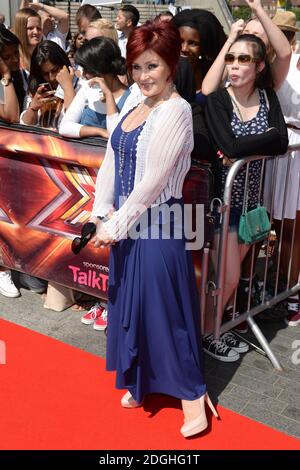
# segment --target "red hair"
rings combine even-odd
[[[152,50],[162,58],[168,65],[171,71],[171,75],[174,77],[181,50],[181,39],[178,29],[170,22],[164,22],[157,20],[148,21],[141,26],[133,30],[129,37],[127,45],[127,55],[126,60],[129,71],[132,72],[132,66],[137,57],[147,50]]]

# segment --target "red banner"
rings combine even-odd
[[[89,218],[93,202],[97,171],[103,160],[105,152],[105,143],[97,145],[80,141],[69,141],[58,136],[29,131],[33,128],[21,127],[0,127],[0,264],[16,270],[21,271],[106,299],[108,286],[108,262],[109,248],[95,249],[89,243],[78,256],[71,252],[71,243],[74,237],[80,235],[81,227]],[[208,201],[209,183],[207,170],[196,168],[191,172],[185,186],[185,196],[189,202],[204,202]],[[199,258],[197,262],[197,278],[200,274]]]

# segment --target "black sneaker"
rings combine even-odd
[[[248,304],[249,286],[249,281],[240,280],[237,290],[236,305],[236,307],[237,311],[241,312],[245,312],[247,309]]]
[[[239,353],[246,353],[249,349],[249,345],[243,341],[240,341],[231,331],[225,332],[227,333],[222,334],[220,338],[222,342],[223,342],[230,348],[234,350]]]
[[[248,302],[249,290],[250,280],[245,280],[241,279],[238,286],[237,292],[236,309],[240,312],[245,312],[248,307]],[[260,281],[256,273],[255,273],[252,279],[252,288],[250,304],[250,308],[253,308],[261,303],[263,282]]]
[[[221,340],[215,340],[212,334],[208,336],[203,339],[203,348],[206,353],[214,358],[223,362],[235,362],[240,358],[239,353],[235,350],[229,347]]]

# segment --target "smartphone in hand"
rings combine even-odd
[[[52,90],[52,88],[50,84],[51,83],[46,82],[44,83],[39,84],[39,87],[43,86],[43,93],[47,92]]]

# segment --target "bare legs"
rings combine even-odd
[[[249,250],[250,246],[248,245],[238,243],[237,231],[232,231],[228,233],[228,241],[227,245],[228,249],[226,254],[225,273],[225,280],[223,298],[223,310],[228,302],[232,297],[237,286],[239,282],[240,276],[241,266],[242,262]],[[217,264],[218,261],[217,256],[217,247],[219,246],[219,233],[215,237],[214,245],[216,249],[213,250],[212,255],[214,266],[216,270]]]
[[[194,419],[199,416],[201,410],[200,406],[199,399],[195,399],[197,400],[182,400],[182,407],[184,415],[184,419],[185,421],[189,421]]]
[[[182,400],[182,406],[184,417],[184,421],[183,425],[180,430],[181,434],[185,437],[188,437],[199,433],[206,429],[208,425],[205,408],[205,403],[207,403],[214,415],[214,416],[218,418],[218,414],[209,397],[207,393],[195,400]],[[139,403],[134,400],[129,390],[121,399],[121,406],[125,408],[136,408],[142,405],[142,403]]]
[[[252,250],[249,250],[246,255],[242,264],[242,277],[246,279],[250,278],[251,274],[252,254]],[[258,258],[261,247],[263,243],[262,240],[261,242],[257,242],[255,245],[254,251],[253,270],[255,270],[256,263]]]

